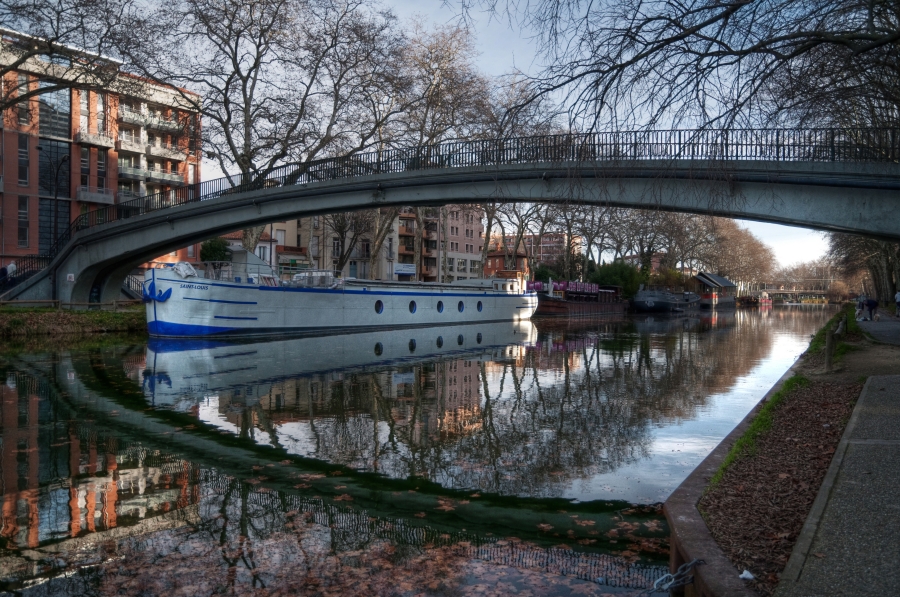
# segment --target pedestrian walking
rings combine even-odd
[[[868,310],[869,316],[869,321],[874,321],[875,315],[877,314],[878,302],[875,298],[871,298],[866,301],[866,306]]]

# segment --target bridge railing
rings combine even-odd
[[[379,174],[450,168],[496,166],[521,163],[622,162],[645,160],[749,160],[815,162],[896,162],[900,157],[900,131],[896,129],[862,129],[809,129],[675,130],[601,132],[498,139],[449,141],[430,146],[390,149],[317,160],[302,164],[291,164],[247,176],[226,177],[189,185],[111,205],[78,216],[44,254],[22,260],[16,284],[44,268],[80,230],[186,204],[257,190]]]

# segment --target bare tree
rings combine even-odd
[[[370,274],[373,279],[379,279],[383,276],[383,272],[375,272],[380,260],[380,256],[384,242],[388,234],[392,231],[393,225],[400,212],[400,207],[383,207],[371,210],[371,231],[373,235],[369,268]]]
[[[336,261],[335,270],[342,271],[352,256],[360,241],[372,233],[372,210],[361,210],[353,212],[343,212],[324,216],[323,220],[332,233],[337,242],[332,249],[332,256]]]
[[[4,80],[0,93],[0,113],[12,107],[27,109],[29,99],[43,94],[71,88],[112,90],[135,93],[141,82],[136,79],[120,76],[121,61],[117,59],[122,45],[142,27],[141,7],[133,0],[0,0],[0,25],[3,29],[0,44],[0,79]],[[28,72],[41,81],[40,85],[21,84],[10,75]]]
[[[207,155],[237,184],[258,179],[280,165],[296,165],[298,174],[317,158],[352,153],[371,146],[385,123],[401,109],[393,99],[403,85],[399,59],[403,40],[390,13],[375,13],[358,0],[178,0],[160,7],[154,16],[155,29],[144,32],[145,46],[133,50],[130,56],[143,75],[184,88],[182,99],[204,117],[203,140],[208,149]],[[261,226],[244,232],[243,245],[251,250],[259,240]]]
[[[900,16],[894,3],[838,0],[763,0],[732,2],[710,2],[706,0],[601,0],[597,2],[540,0],[525,4],[508,0],[460,1],[464,12],[475,6],[506,12],[516,21],[537,31],[544,56],[551,65],[535,83],[538,93],[565,94],[573,118],[593,125],[633,123],[670,125],[682,121],[727,124],[773,118],[796,104],[782,103],[784,86],[804,79],[818,96],[836,84],[856,94],[887,98],[896,106]],[[840,73],[872,74],[851,82]],[[796,77],[801,71],[811,76]]]

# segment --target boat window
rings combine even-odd
[[[378,299],[375,303],[375,309],[376,313],[380,314],[384,312],[383,311],[384,306],[382,301]]]
[[[438,301],[437,306],[437,311],[440,313],[442,313],[444,309],[444,306],[442,301]]]
[[[461,314],[464,310],[464,305],[463,301],[459,301],[458,306],[458,310]]]
[[[476,341],[479,345],[481,343],[483,338],[481,333],[478,333],[476,337]]]
[[[415,351],[416,347],[416,340],[412,338],[409,342],[409,352],[411,353]]]
[[[415,313],[417,308],[416,303],[415,301],[410,301],[409,305],[409,309],[410,313]]]
[[[374,352],[376,356],[379,356],[383,354],[383,347],[382,343],[378,342],[380,343],[376,343],[374,348]]]
[[[464,342],[464,338],[462,334],[458,335],[457,341],[458,345],[462,345]]]
[[[442,348],[443,344],[443,340],[442,336],[439,336],[436,341],[436,344],[437,348]]]
[[[483,308],[483,305],[481,301],[478,301],[477,304],[477,308],[478,312],[482,312]]]

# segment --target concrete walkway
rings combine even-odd
[[[777,589],[774,597],[900,596],[900,375],[870,376],[859,399]],[[863,329],[879,341],[900,345],[900,320],[887,317],[877,322],[859,322]]]
[[[900,318],[896,318],[886,312],[881,312],[879,321],[865,321],[857,322],[862,329],[878,342],[900,345]]]

